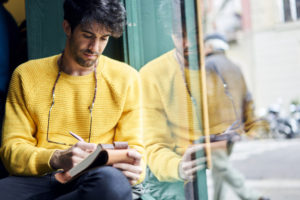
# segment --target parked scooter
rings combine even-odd
[[[268,109],[268,111],[266,117],[270,125],[271,136],[274,138],[282,138],[280,137],[289,138],[294,138],[298,130],[298,126],[293,122],[292,118],[286,117],[282,117],[281,114],[280,109],[280,105],[278,104],[272,104]]]
[[[295,134],[298,135],[300,134],[300,104],[291,103],[290,106],[290,123],[292,127]]]

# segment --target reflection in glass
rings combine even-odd
[[[212,144],[212,175],[214,183],[214,200],[220,200],[224,191],[224,183],[228,183],[241,199],[257,199],[261,196],[245,186],[243,176],[230,165],[229,157],[233,143],[245,132],[250,135],[255,134],[257,130],[265,125],[255,118],[253,100],[248,90],[241,69],[227,58],[225,53],[229,46],[227,41],[221,34],[212,34],[205,38],[204,52],[200,52],[199,31],[197,19],[196,6],[193,1],[181,0],[169,1],[165,0],[160,3],[160,16],[164,24],[164,32],[172,38],[174,48],[146,64],[140,71],[142,84],[143,104],[144,139],[147,153],[148,175],[145,183],[146,193],[157,199],[207,199],[206,170],[206,160],[203,142],[204,129],[203,124],[204,119],[203,114],[201,86],[201,72],[205,63],[201,63],[200,53],[205,54],[207,98],[208,102],[209,127]]]
[[[148,175],[145,185],[146,193],[157,199],[200,199],[207,199],[207,191],[205,170],[206,166],[203,148],[202,144],[196,145],[191,145],[196,141],[203,136],[202,116],[201,109],[199,57],[197,16],[195,12],[196,4],[192,1],[177,0],[169,1],[160,1],[159,11],[164,30],[161,34],[167,34],[171,37],[174,48],[145,65],[141,70],[143,101],[144,108],[143,112],[144,130],[144,139],[147,152],[148,162]]]

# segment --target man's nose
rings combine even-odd
[[[194,47],[198,44],[197,41],[196,35],[189,35],[189,36],[184,38],[183,42],[184,48],[196,48]]]
[[[90,49],[93,53],[98,52],[99,52],[100,44],[99,40],[95,39],[94,39],[90,42],[89,47],[89,51]]]
[[[191,43],[189,39],[187,38],[183,38],[183,44],[182,42],[183,48],[184,49],[188,49],[191,45]]]

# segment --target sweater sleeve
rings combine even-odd
[[[37,142],[35,135],[37,127],[33,119],[33,115],[30,112],[30,105],[27,103],[30,102],[30,91],[25,89],[30,87],[24,83],[18,69],[14,73],[11,81],[6,104],[6,109],[3,127],[2,138],[2,145],[0,151],[2,160],[9,173],[15,175],[42,175],[52,170],[49,164],[49,160],[56,149],[48,150],[50,149],[41,148],[36,146]]]
[[[268,132],[269,130],[269,125],[267,121],[263,119],[256,117],[255,112],[254,102],[249,92],[247,92],[244,99],[243,111],[243,115],[244,127],[245,131],[248,136],[254,136],[260,132],[265,131],[263,132]]]
[[[130,76],[131,79],[127,88],[125,96],[124,108],[121,116],[118,122],[115,134],[115,141],[127,141],[130,148],[136,149],[142,156],[141,166],[143,170],[143,172],[138,182],[139,184],[144,180],[145,176],[146,163],[145,152],[143,142],[142,132],[141,115],[141,104],[140,79],[136,71],[132,70]]]
[[[149,74],[147,70],[142,69],[141,73],[142,85],[143,109],[143,115],[144,143],[146,148],[147,156],[147,163],[150,169],[159,181],[173,181],[180,180],[178,173],[178,168],[181,157],[174,151],[175,147],[175,139],[172,137],[171,132],[164,109],[161,99],[164,96],[158,92],[158,88],[155,82],[153,74]]]

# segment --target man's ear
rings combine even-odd
[[[64,20],[63,23],[63,29],[68,39],[70,37],[72,32],[71,27],[68,21],[66,20]]]

